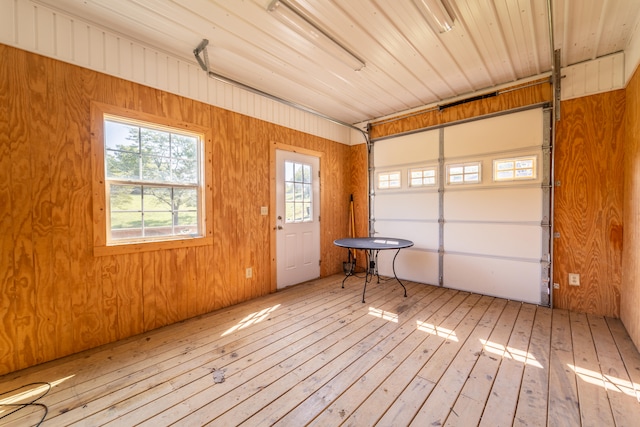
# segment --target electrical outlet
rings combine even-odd
[[[246,268],[246,278],[252,278],[252,269],[253,268],[250,267]]]
[[[569,279],[569,285],[572,286],[580,286],[580,275],[576,273],[569,273],[568,277]]]
[[[554,281],[553,285],[553,289],[558,289],[560,288],[560,284],[559,283],[555,283]]]
[[[260,209],[261,215],[264,216],[268,215],[268,207],[266,206],[262,206]]]

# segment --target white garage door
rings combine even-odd
[[[376,236],[404,238],[414,241],[415,246],[400,253],[396,262],[397,276],[411,280],[538,304],[549,305],[550,184],[549,113],[537,108],[373,142],[373,164],[372,229]],[[382,274],[391,275],[391,254],[380,253],[379,268]]]

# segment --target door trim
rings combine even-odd
[[[270,199],[269,220],[270,234],[271,284],[270,289],[272,293],[277,291],[277,264],[276,241],[276,154],[276,150],[282,150],[317,157],[319,160],[320,170],[322,170],[322,159],[323,153],[317,151],[278,142],[272,142],[270,152],[270,170],[269,174],[270,184]],[[322,200],[324,196],[322,189],[324,176],[321,173],[320,180],[320,206],[322,206]],[[320,246],[322,249],[322,226],[320,226]]]

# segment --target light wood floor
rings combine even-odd
[[[349,277],[344,290],[339,287],[342,276],[332,276],[126,340],[0,378],[0,393],[34,382],[50,382],[53,388],[37,402],[49,408],[44,425],[128,426],[201,425],[363,426],[446,425],[473,426],[543,425],[560,426],[640,426],[640,357],[619,320],[569,312],[408,282],[408,299],[395,281],[368,286],[366,304],[361,303],[362,280]],[[44,406],[29,407],[0,420],[0,425],[36,425],[44,412]],[[44,393],[45,387],[34,385],[21,388],[23,403]],[[10,394],[0,395],[2,402],[11,402]]]

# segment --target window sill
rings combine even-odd
[[[127,243],[103,246],[94,246],[94,256],[97,257],[149,252],[170,249],[204,246],[213,246],[213,237],[199,237],[197,238],[182,239],[159,241],[140,242],[132,243]]]

